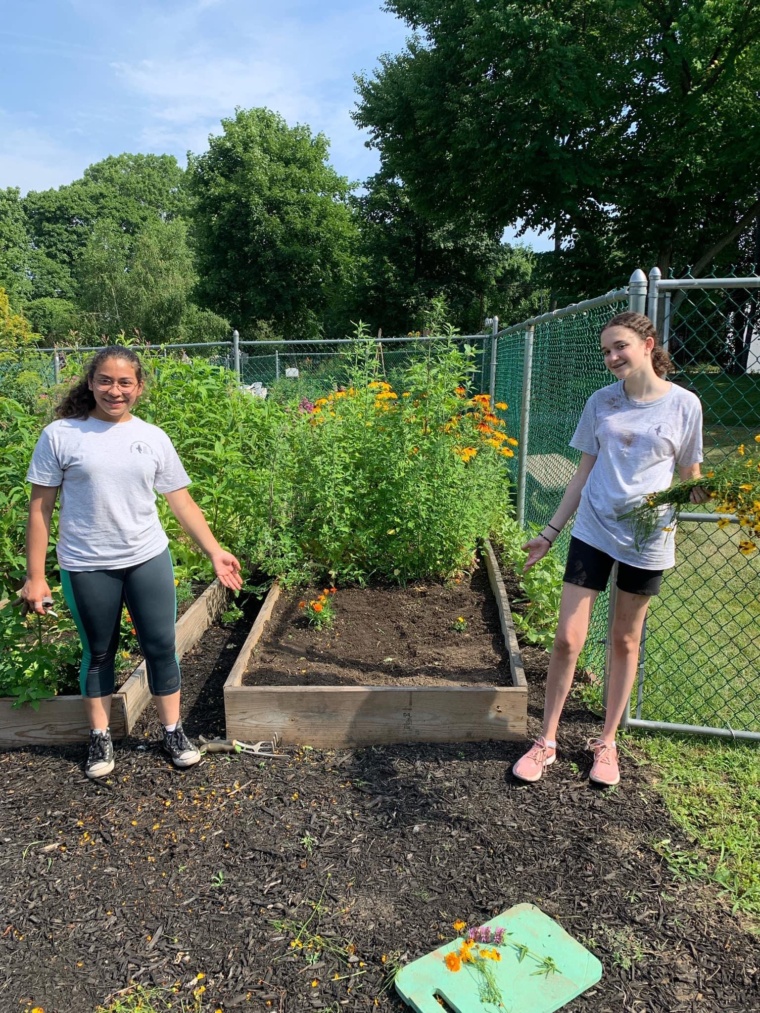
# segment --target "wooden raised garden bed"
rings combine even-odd
[[[0,697],[0,749],[37,744],[66,744],[86,741],[89,735],[89,727],[85,716],[81,695],[62,695],[41,701],[36,709],[29,705],[14,707],[14,698]],[[176,624],[176,650],[180,658],[195,645],[205,631],[224,611],[229,592],[216,579],[181,617]],[[117,740],[129,734],[150,699],[145,661],[143,661],[113,696],[111,714],[112,737]]]
[[[481,667],[471,678],[461,672],[447,672],[444,650],[439,679],[435,674],[416,679],[416,666],[406,661],[403,672],[392,665],[394,658],[382,658],[385,648],[379,644],[377,672],[367,672],[367,685],[320,685],[320,660],[297,658],[288,642],[287,616],[293,616],[294,604],[285,600],[277,583],[269,592],[224,687],[226,736],[244,741],[269,740],[276,734],[284,744],[306,744],[322,749],[413,742],[462,742],[521,739],[527,734],[527,685],[505,588],[490,544],[485,545],[481,556],[498,614],[492,622],[493,633],[487,638],[501,653],[504,685],[492,685],[496,670],[483,676]],[[244,685],[247,670],[255,677],[261,653],[272,654],[274,640],[296,672],[309,672],[297,685]],[[320,639],[324,644],[325,672],[330,655],[330,634]],[[297,669],[297,662],[312,663],[311,669]],[[339,676],[323,676],[322,681],[341,681]],[[341,591],[336,597],[336,608],[340,611]],[[294,619],[303,631],[303,619]],[[279,599],[282,607],[274,612]],[[480,624],[476,615],[473,626]]]

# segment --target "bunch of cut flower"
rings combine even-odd
[[[316,599],[299,602],[299,608],[304,609],[309,623],[317,629],[328,628],[332,626],[335,618],[335,611],[330,597],[335,594],[337,589],[334,587],[324,589]]]
[[[760,538],[760,454],[755,454],[742,443],[732,458],[726,463],[708,471],[700,478],[678,483],[666,490],[646,496],[643,503],[624,516],[631,519],[636,547],[640,548],[662,524],[664,518],[671,513],[664,508],[678,508],[689,504],[692,489],[699,486],[711,495],[718,513],[735,515],[744,535],[737,548],[745,556],[757,551]],[[716,524],[723,529],[733,522],[727,517],[722,517]],[[755,443],[760,444],[760,433],[753,438]]]
[[[527,956],[531,958],[539,965],[531,974],[547,976],[558,972],[559,968],[551,957],[543,957],[533,952],[526,945],[508,940],[509,933],[501,927],[494,929],[487,925],[477,927],[468,929],[458,949],[449,951],[444,959],[447,969],[453,972],[459,972],[463,967],[472,970],[478,977],[478,992],[481,1003],[494,1005],[498,1008],[504,1008],[504,1000],[491,964],[502,960],[499,947],[509,946],[516,950],[518,962],[522,962]],[[466,923],[462,921],[454,921],[453,926],[456,931],[462,933],[466,928]]]

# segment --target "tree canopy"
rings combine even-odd
[[[760,79],[760,8],[750,0],[526,0],[518,4],[496,0],[388,0],[388,8],[404,19],[416,33],[400,56],[384,56],[375,75],[358,77],[357,125],[370,130],[370,144],[378,148],[387,171],[403,180],[417,209],[435,221],[476,220],[494,228],[522,222],[533,229],[552,230],[568,265],[575,259],[592,292],[613,280],[614,265],[656,262],[664,272],[690,264],[699,270],[738,240],[760,210],[760,117],[756,111]]]
[[[279,115],[266,109],[237,110],[235,117],[222,120],[223,134],[210,137],[208,152],[189,158],[189,184],[194,201],[193,216],[199,278],[198,292],[202,302],[211,309],[227,316],[241,331],[253,334],[259,321],[271,324],[287,337],[309,337],[319,333],[320,319],[332,292],[349,277],[356,230],[347,201],[350,184],[327,163],[328,143],[323,134],[313,135],[306,126],[289,127]]]

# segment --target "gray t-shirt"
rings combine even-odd
[[[661,524],[649,540],[637,550],[630,519],[621,520],[621,516],[641,504],[647,494],[664,490],[671,486],[676,466],[689,466],[702,461],[702,409],[697,395],[673,384],[663,397],[653,401],[635,401],[626,395],[622,380],[593,393],[586,404],[570,446],[597,458],[585,485],[572,532],[573,536],[622,562],[645,569],[666,569],[675,565],[674,520],[672,510],[664,509]]]
[[[57,554],[61,568],[74,572],[121,568],[138,564],[156,556],[168,546],[168,540],[158,518],[155,492],[166,493],[186,487],[191,483],[168,436],[159,428],[133,416],[129,421],[110,423],[93,418],[56,420],[44,429],[35,448],[26,480],[40,486],[61,487]]]

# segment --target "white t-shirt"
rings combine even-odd
[[[620,517],[642,503],[647,494],[664,490],[671,486],[676,466],[685,467],[702,461],[702,408],[696,395],[672,383],[666,394],[654,401],[635,401],[626,395],[622,380],[594,392],[586,404],[570,446],[597,458],[583,490],[572,535],[621,562],[645,569],[666,569],[675,565],[674,511],[666,509],[660,526],[643,546],[635,548],[632,521]]]
[[[161,553],[169,543],[158,517],[155,492],[164,493],[187,487],[191,483],[168,436],[159,428],[133,416],[129,421],[110,423],[93,418],[56,420],[44,429],[36,445],[26,479],[40,486],[61,487],[57,555],[61,568],[75,572],[122,568],[143,562]]]

